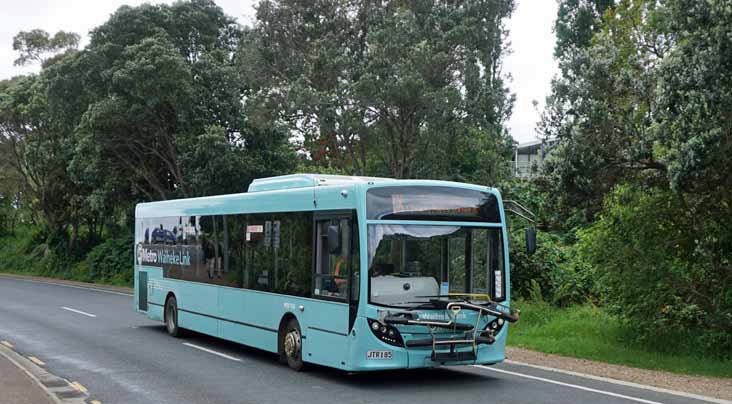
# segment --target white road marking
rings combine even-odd
[[[36,357],[34,356],[29,356],[28,359],[35,363],[37,365],[41,366],[45,366],[45,363]]]
[[[635,388],[642,389],[694,399],[704,401],[721,404],[732,404],[732,401],[706,396],[663,388],[626,381],[577,372],[554,368],[531,364],[523,362],[509,360],[505,360],[504,363],[515,365],[524,366],[546,371],[554,372],[608,383]]]
[[[189,343],[183,343],[183,345],[203,351],[212,354],[228,359],[234,361],[241,362],[241,359],[221,353],[210,349],[193,344]]]
[[[86,388],[77,381],[71,383],[69,383],[73,388],[83,393],[88,393],[88,389]]]
[[[92,314],[79,310],[71,308],[65,306],[61,306],[60,308],[65,310],[83,315],[94,318],[97,317],[96,315]]]
[[[133,294],[118,292],[110,290],[92,287],[79,286],[53,282],[27,279],[18,278],[10,276],[4,276],[0,275],[0,278],[8,279],[26,282],[30,282],[43,284],[57,286],[87,290],[105,293],[118,295],[125,296],[133,296]]]
[[[497,372],[535,380],[562,386],[600,394],[614,397],[647,404],[663,404],[658,402],[624,395],[577,385],[539,377],[524,374],[480,365],[473,365],[476,367]]]

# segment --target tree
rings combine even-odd
[[[561,4],[557,24],[557,54],[562,75],[553,80],[552,89],[540,127],[545,137],[556,139],[558,146],[547,163],[545,172],[552,178],[550,194],[556,201],[557,210],[565,217],[573,211],[579,224],[591,222],[602,206],[602,199],[617,184],[629,176],[642,176],[649,181],[659,180],[666,166],[653,156],[652,145],[653,139],[648,129],[652,116],[651,106],[655,89],[654,69],[661,57],[654,52],[664,52],[663,46],[653,42],[653,35],[643,21],[649,8],[641,1],[630,1],[617,6],[602,1],[586,4],[569,1]],[[576,27],[574,34],[568,27]]]
[[[550,198],[554,198],[563,223],[590,227],[580,233],[580,241],[595,269],[608,302],[622,309],[621,313],[633,321],[654,320],[653,327],[644,329],[647,335],[673,332],[677,326],[711,330],[700,343],[713,348],[729,347],[728,329],[710,326],[705,320],[726,321],[732,311],[732,301],[729,294],[732,248],[732,209],[729,150],[732,130],[726,105],[732,100],[732,82],[727,72],[732,60],[728,38],[732,33],[732,13],[726,2],[711,0],[692,3],[680,1],[623,0],[605,10],[597,30],[583,48],[570,47],[560,60],[566,67],[553,84],[553,91],[542,125],[546,134],[556,136],[558,145],[545,167]],[[637,295],[648,289],[648,303],[640,304]],[[669,309],[653,313],[661,299]]]
[[[253,85],[249,106],[261,120],[282,122],[301,137],[304,149],[313,160],[356,174],[383,174],[403,178],[419,175],[446,178],[460,173],[445,172],[460,165],[451,163],[460,138],[478,135],[496,144],[507,145],[504,125],[513,101],[505,87],[501,64],[505,43],[504,21],[514,8],[511,0],[412,3],[397,1],[386,2],[331,0],[311,2],[284,0],[260,2],[255,26],[245,37],[242,48],[242,75]]]
[[[555,55],[560,61],[560,67],[566,75],[565,69],[571,66],[567,63],[577,52],[590,46],[594,35],[601,30],[604,14],[615,5],[616,0],[559,0],[557,16],[554,26],[556,36]]]
[[[20,31],[13,39],[13,50],[17,51],[20,55],[14,62],[15,65],[24,65],[29,63],[38,62],[45,66],[51,59],[55,55],[61,53],[75,50],[78,46],[80,36],[72,32],[58,31],[55,35],[51,37],[48,32],[40,29],[36,29],[29,31]]]
[[[6,149],[10,151],[12,168],[23,178],[21,186],[32,206],[40,211],[47,226],[49,238],[58,237],[64,233],[71,222],[69,205],[74,186],[66,171],[66,165],[73,153],[73,146],[68,136],[50,117],[46,95],[47,76],[41,75],[19,78],[0,95],[0,124]]]
[[[152,200],[245,190],[250,172],[268,173],[267,166],[275,170],[289,165],[278,159],[293,160],[276,151],[272,160],[257,168],[237,165],[237,176],[243,179],[236,188],[218,189],[215,178],[203,179],[198,175],[210,162],[199,160],[184,160],[198,149],[214,147],[226,152],[246,154],[257,152],[253,145],[260,144],[259,136],[272,136],[273,142],[265,143],[281,151],[288,140],[267,128],[257,131],[247,124],[243,108],[243,86],[236,71],[234,55],[241,33],[240,26],[211,1],[198,0],[165,5],[145,5],[138,7],[121,7],[105,24],[93,30],[91,43],[80,58],[88,68],[85,72],[85,85],[93,96],[79,127],[78,134],[83,151],[73,165],[92,182],[96,173],[104,173],[105,184],[96,184],[97,189],[106,189],[106,195],[116,189],[131,189],[136,197]],[[244,161],[247,157],[243,156],[233,161]],[[220,136],[219,141],[213,141],[212,136]]]
[[[252,178],[289,171],[295,161],[283,131],[266,127],[255,128],[248,123],[243,108],[244,86],[240,81],[234,57],[241,34],[239,25],[211,1],[193,0],[158,6],[122,7],[104,24],[92,31],[91,45],[80,51],[62,53],[46,61],[39,75],[18,78],[0,85],[0,152],[11,154],[11,169],[21,177],[18,185],[48,231],[49,239],[68,240],[71,249],[85,233],[87,247],[101,241],[103,230],[112,235],[130,225],[134,204],[140,201],[244,191]],[[18,35],[23,60],[39,60],[50,52],[62,49],[64,34],[45,40],[41,30]],[[68,46],[74,45],[73,35],[66,35]],[[209,175],[217,171],[227,178]],[[227,161],[208,161],[223,158]]]
[[[178,138],[190,132],[193,107],[192,75],[189,67],[167,38],[160,35],[144,39],[140,43],[126,47],[117,60],[103,72],[111,78],[106,87],[113,96],[103,97],[89,106],[82,119],[78,133],[85,144],[93,148],[86,150],[95,158],[89,162],[106,162],[106,167],[95,166],[96,169],[127,172],[134,188],[150,199],[167,199],[178,193],[182,196],[190,196],[190,191],[178,160]],[[77,156],[83,159],[89,158],[87,153]]]

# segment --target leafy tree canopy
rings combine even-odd
[[[13,39],[13,49],[19,53],[19,57],[14,62],[15,65],[23,65],[34,62],[39,62],[45,65],[51,56],[63,51],[75,50],[78,46],[80,37],[77,33],[59,31],[51,37],[47,31],[39,29],[35,29],[30,31],[20,31]]]
[[[284,0],[261,2],[257,10],[257,21],[241,42],[241,74],[252,86],[248,107],[254,117],[283,123],[301,139],[304,150],[318,163],[356,174],[380,174],[403,178],[415,176],[443,178],[467,173],[453,171],[462,167],[455,157],[463,138],[484,138],[484,143],[492,145],[496,155],[505,155],[510,147],[504,124],[510,113],[513,99],[505,86],[505,76],[501,68],[505,46],[504,21],[513,10],[513,0],[443,2],[365,1],[324,0],[312,2]],[[494,167],[485,171],[493,173],[499,170]]]

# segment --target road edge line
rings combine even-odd
[[[58,286],[80,289],[88,290],[123,296],[134,296],[134,293],[126,293],[108,289],[101,287],[79,285],[67,283],[60,279],[58,280],[51,278],[46,278],[43,280],[26,278],[22,276],[18,276],[14,274],[0,273],[0,278],[3,278],[21,281],[44,284]]]
[[[732,404],[732,401],[714,397],[706,396],[675,390],[632,382],[606,377],[567,370],[532,364],[524,362],[510,360],[506,359],[504,363],[511,365],[523,366],[545,371],[558,373],[597,381],[629,387],[641,389],[683,397],[720,404]]]
[[[242,359],[220,352],[216,351],[215,350],[191,343],[186,342],[181,344],[200,351],[215,355],[232,361],[238,362],[242,362]]]
[[[59,306],[59,308],[67,311],[86,316],[92,318],[97,318],[97,315],[90,313],[77,309],[72,308],[65,306]]]
[[[88,397],[85,393],[83,397],[76,397],[60,398],[59,393],[64,394],[69,390],[74,388],[64,379],[52,374],[34,363],[19,353],[5,346],[0,345],[0,354],[11,362],[15,366],[31,378],[48,396],[55,404],[85,404]],[[42,380],[49,384],[59,384],[67,387],[49,388]]]
[[[473,365],[473,366],[495,372],[528,379],[575,389],[622,399],[647,404],[663,404],[660,402],[651,400],[627,395],[585,386],[578,384],[569,383],[543,377],[536,376],[513,371],[480,365]]]

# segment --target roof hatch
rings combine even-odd
[[[248,187],[248,192],[257,192],[277,190],[300,188],[316,187],[321,186],[350,184],[362,182],[374,182],[388,180],[384,178],[370,177],[344,176],[319,174],[293,174],[291,175],[286,175],[259,179],[255,179]]]

